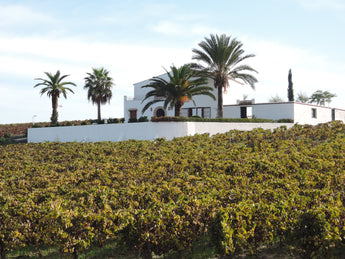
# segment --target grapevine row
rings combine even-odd
[[[292,244],[299,251],[308,256],[330,253],[331,248],[342,247],[345,236],[344,184],[345,180],[345,125],[339,122],[311,126],[295,125],[292,129],[280,128],[273,131],[258,129],[248,132],[232,131],[210,137],[206,134],[174,139],[170,142],[160,138],[153,141],[136,141],[88,143],[49,143],[0,146],[0,252],[3,259],[9,251],[22,247],[34,247],[40,255],[42,247],[51,246],[59,248],[61,252],[73,254],[75,258],[84,251],[93,246],[103,246],[110,240],[122,245],[146,258],[150,258],[152,254],[161,255],[173,251],[185,251],[204,235],[208,236],[210,244],[219,255],[234,255],[242,253],[255,253],[260,247],[278,244]]]

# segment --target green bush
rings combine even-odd
[[[151,121],[154,122],[165,122],[174,121],[174,122],[178,121],[187,122],[185,121],[198,122],[234,122],[232,123],[243,122],[247,123],[249,122],[256,123],[271,122],[275,122],[274,120],[264,119],[259,119],[255,118],[251,119],[247,118],[200,118],[199,116],[185,117],[170,117],[166,116],[164,117],[151,117]]]
[[[141,116],[138,120],[138,122],[148,122],[149,121],[147,117],[148,116]]]
[[[128,122],[131,123],[138,122],[137,118],[129,118]]]
[[[120,123],[120,119],[116,118],[109,118],[108,121],[109,124],[113,124]]]
[[[293,123],[295,122],[291,119],[280,119],[276,121],[279,123]]]

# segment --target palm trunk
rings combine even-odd
[[[100,124],[101,118],[101,102],[99,101],[97,102],[98,114],[98,121]]]
[[[52,96],[52,110],[51,123],[56,125],[58,121],[58,114],[57,110],[58,104],[58,96],[54,94]]]
[[[218,101],[217,114],[217,118],[223,118],[223,87],[221,86],[216,87],[218,88]]]
[[[181,115],[181,111],[182,103],[181,102],[177,102],[175,105],[175,117],[180,117]]]

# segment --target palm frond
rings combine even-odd
[[[146,104],[142,110],[142,114],[151,106],[156,103],[161,102],[163,101],[161,100],[152,100],[147,103]]]
[[[142,88],[152,88],[152,90],[146,93],[143,102],[154,97],[163,97],[164,101],[163,105],[165,109],[169,106],[169,107],[173,107],[177,105],[180,107],[182,106],[186,98],[193,101],[193,95],[207,95],[213,98],[215,98],[211,92],[213,88],[206,87],[207,83],[207,79],[205,77],[201,77],[199,72],[197,70],[193,69],[191,64],[186,64],[178,68],[172,65],[170,68],[172,70],[168,73],[167,71],[168,81],[158,77],[154,77],[151,79],[149,84],[142,86]],[[143,112],[147,110],[147,108],[156,103],[162,101],[162,100],[155,99],[148,101]]]
[[[247,59],[256,56],[252,54],[244,55],[243,44],[235,38],[222,34],[220,36],[211,34],[210,37],[206,38],[198,44],[199,49],[194,49],[192,50],[194,54],[193,59],[198,61],[198,64],[193,64],[192,68],[197,71],[201,75],[205,76],[213,80],[216,88],[226,89],[229,85],[229,80],[234,80],[239,79],[248,84],[254,89],[257,79],[252,75],[248,73],[240,73],[243,72],[252,72],[257,73],[256,70],[247,65],[241,65],[240,63]],[[221,96],[218,96],[218,116],[222,116],[222,109],[223,105]],[[218,95],[223,94],[219,90]],[[201,64],[207,64],[205,66]]]

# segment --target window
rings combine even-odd
[[[136,119],[137,117],[137,110],[129,110],[130,115],[130,119]]]
[[[332,121],[335,121],[335,110],[333,107],[332,111],[332,115],[331,113],[332,119]]]
[[[312,108],[312,118],[317,118],[317,109],[316,108]]]
[[[182,108],[181,114],[183,117],[187,117],[198,116],[204,118],[211,118],[211,108],[209,107],[198,107],[194,108]]]

